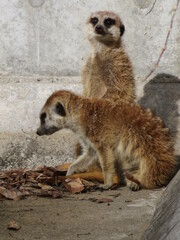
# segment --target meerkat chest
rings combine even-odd
[[[88,87],[89,89],[89,98],[102,98],[102,97],[105,93],[107,89],[105,85],[103,80],[105,77],[105,71],[103,62],[99,57],[92,55],[91,58],[89,65],[89,70],[90,68],[88,81],[89,85]]]

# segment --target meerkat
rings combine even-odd
[[[118,166],[124,170],[128,158],[128,165],[134,166],[134,162],[139,164],[135,172],[131,172],[132,180],[127,180],[127,185],[133,190],[138,190],[141,188],[151,189],[162,186],[167,185],[170,180],[173,176],[175,172],[175,162],[173,145],[169,131],[163,124],[162,120],[159,117],[153,116],[151,110],[146,110],[137,104],[122,102],[115,104],[107,100],[97,99],[90,99],[78,96],[68,91],[57,91],[48,98],[40,114],[40,126],[37,131],[38,136],[51,134],[61,129],[66,128],[71,129],[78,137],[83,147],[83,152],[71,165],[67,173],[67,175],[86,171],[90,164],[89,151],[89,146],[92,150],[94,155],[98,158],[104,177],[104,182],[103,189],[109,189],[113,183],[113,176],[117,170]]]
[[[135,87],[133,71],[131,62],[121,43],[121,39],[125,31],[125,28],[121,20],[118,15],[112,12],[104,11],[100,11],[98,12],[92,13],[87,22],[87,37],[92,47],[93,51],[87,59],[86,63],[83,69],[82,74],[83,96],[90,98],[99,98],[108,99],[114,102],[121,101],[123,100],[132,102],[135,101]]]
[[[82,74],[83,96],[89,98],[100,98],[107,99],[114,102],[123,101],[134,102],[136,98],[135,91],[135,87],[133,70],[131,62],[123,46],[122,47],[121,39],[125,31],[125,27],[118,15],[112,12],[104,11],[100,11],[98,12],[92,13],[87,22],[86,27],[87,37],[92,47],[92,52],[86,61],[85,65],[83,69]],[[80,145],[76,143],[75,148],[75,154],[77,158],[81,154],[82,150]]]

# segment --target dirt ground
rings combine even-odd
[[[142,234],[146,228],[154,212],[157,202],[163,191],[163,189],[159,190],[142,190],[138,192],[133,192],[125,187],[120,187],[122,188],[102,192],[98,191],[78,194],[65,193],[62,199],[54,199],[35,197],[30,197],[26,199],[18,201],[6,200],[0,202],[0,240],[34,240],[38,239],[49,240],[95,240],[93,239],[102,240],[133,240],[139,240]],[[7,229],[8,223],[12,220],[14,220],[20,224],[21,229],[17,231]],[[98,203],[97,200],[101,200],[105,198],[113,202]]]

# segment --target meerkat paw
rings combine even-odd
[[[128,187],[133,191],[139,191],[140,189],[140,185],[136,183],[129,180],[127,180],[127,187]]]
[[[139,173],[137,172],[131,173],[125,172],[126,182],[127,187],[128,187],[133,191],[137,191],[141,189],[141,184],[139,180]]]
[[[70,166],[66,174],[66,176],[69,176],[75,174],[76,172],[74,168]]]

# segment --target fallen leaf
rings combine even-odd
[[[38,193],[37,194],[38,196],[43,197],[49,197],[58,198],[62,198],[63,196],[62,192],[58,190],[56,191],[44,190],[42,190]]]
[[[62,198],[63,196],[62,192],[60,191],[52,191],[52,197],[55,198]]]
[[[46,184],[38,183],[38,185],[41,189],[46,190],[53,190],[55,189],[51,186]]]
[[[103,199],[99,199],[98,198],[97,203],[106,203],[113,202],[113,200],[108,198],[101,198]]]
[[[56,169],[52,167],[48,167],[44,166],[43,173],[44,175],[52,177],[55,175]]]
[[[13,220],[8,223],[8,227],[7,228],[11,230],[16,230],[16,231],[20,229],[21,228],[20,224],[19,224]]]
[[[44,176],[44,175],[45,174],[41,173],[37,176],[36,181],[41,177]]]
[[[114,197],[115,198],[119,197],[121,194],[122,193],[118,193],[116,194],[108,195]]]
[[[43,172],[44,168],[44,164],[43,166],[40,166],[35,169],[32,170],[35,172]]]
[[[95,198],[89,198],[89,200],[93,202],[97,202],[99,200]]]
[[[6,178],[6,174],[4,173],[0,173],[0,179],[5,179]]]
[[[85,180],[86,179],[81,179],[82,184],[87,187],[94,187],[95,185],[93,182]]]
[[[64,181],[64,185],[67,189],[68,190],[72,193],[75,194],[73,193],[78,193],[84,190],[84,186],[79,178],[75,179],[67,179]]]
[[[12,199],[12,200],[17,198],[18,196],[22,196],[22,193],[20,191],[16,190],[4,189],[6,188],[0,187],[0,194],[4,196],[4,197],[8,199]]]

